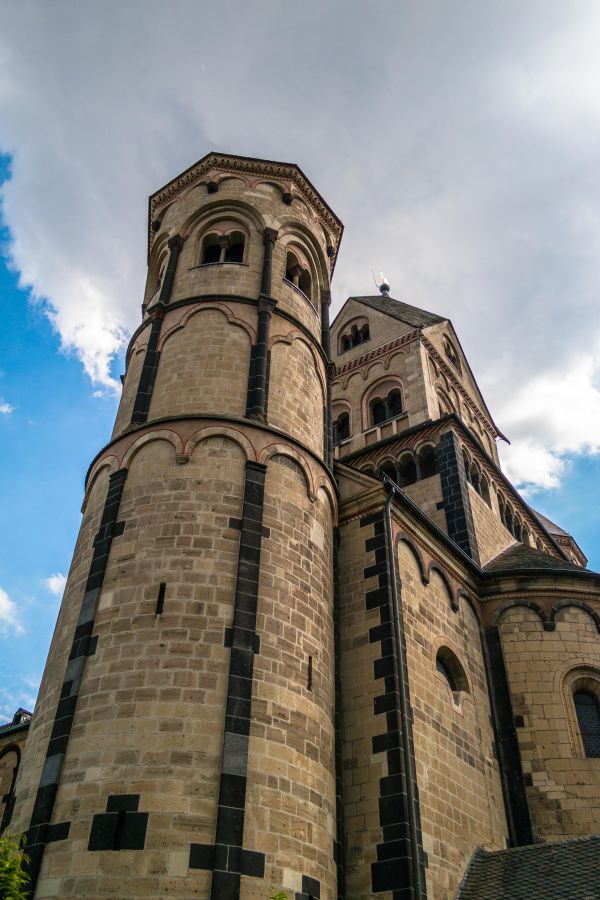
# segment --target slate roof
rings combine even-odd
[[[588,571],[562,557],[556,557],[521,543],[515,543],[496,556],[483,567],[483,571],[487,573],[503,572],[516,570],[523,571],[534,569],[562,570],[572,572]]]
[[[571,537],[570,533],[567,532],[559,526],[537,511],[534,510],[535,514],[542,523],[548,532],[553,535],[557,535],[562,536]]]
[[[448,320],[447,319],[418,308],[399,300],[379,294],[372,296],[355,296],[349,298],[365,305],[375,310],[383,312],[416,328],[428,327]]]
[[[28,727],[30,724],[32,713],[24,708],[20,707],[16,712],[11,722],[0,726],[0,736],[1,736],[8,732]]]
[[[600,835],[552,843],[543,843],[493,852],[488,852],[478,848],[475,852],[456,900],[600,900]]]

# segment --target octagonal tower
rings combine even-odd
[[[148,274],[141,323],[129,345],[121,400],[111,441],[94,459],[87,477],[83,519],[17,787],[13,829],[26,831],[36,897],[143,897],[266,898],[272,885],[330,900],[335,896],[334,658],[332,564],[336,495],[331,471],[328,346],[329,282],[343,226],[297,166],[212,153],[150,197]]]

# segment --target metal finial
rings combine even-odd
[[[379,285],[379,289],[381,294],[385,297],[389,296],[390,286],[388,281],[382,272],[380,272],[381,281]]]

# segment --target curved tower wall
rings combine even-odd
[[[333,844],[335,839],[334,684],[332,556],[336,496],[328,459],[327,311],[329,274],[342,227],[296,167],[211,155],[151,199],[151,246],[142,324],[132,338],[112,442],[95,458],[88,476],[82,524],[18,784],[13,829],[27,831],[36,897],[156,896],[264,899],[274,884],[292,892],[310,888],[324,900],[336,896]],[[224,238],[235,231],[245,236],[243,260],[202,265],[203,240],[210,232]],[[284,278],[292,251],[311,280],[310,296]]]

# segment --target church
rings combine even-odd
[[[357,900],[558,900],[600,897],[600,575],[590,571],[576,539],[530,507],[501,471],[496,442],[502,439],[450,320],[392,297],[385,282],[376,296],[351,296],[330,322],[330,288],[343,230],[340,220],[297,165],[212,152],[149,197],[148,272],[140,325],[131,338],[114,432],[87,471],[81,528],[33,719],[10,799],[9,829],[26,834],[32,894],[35,898],[197,898],[207,900]]]

